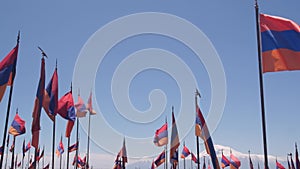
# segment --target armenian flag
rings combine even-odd
[[[191,154],[191,160],[194,161],[197,165],[199,162],[196,156],[192,153]]]
[[[16,136],[24,134],[26,132],[25,125],[25,121],[22,119],[21,118],[18,114],[18,112],[17,112],[11,125],[9,129],[9,134],[14,135],[12,136]]]
[[[64,147],[62,141],[62,139],[61,139],[58,146],[56,151],[56,155],[59,156],[63,154],[64,152]]]
[[[276,161],[276,169],[285,169],[285,168],[282,164],[277,161],[277,158]]]
[[[156,130],[153,142],[154,142],[155,145],[160,147],[161,146],[166,145],[168,142],[168,126],[166,122],[161,128]]]
[[[181,158],[185,158],[190,155],[190,152],[188,148],[184,145],[181,156]]]
[[[95,110],[93,109],[92,104],[92,93],[91,91],[88,99],[87,108],[91,115],[96,115],[97,114]]]
[[[227,157],[223,155],[223,154],[222,152],[221,166],[221,168],[225,169],[224,168],[230,165],[230,161],[226,158]]]
[[[230,169],[239,169],[239,168],[241,165],[241,163],[239,159],[232,154],[230,156],[231,161],[230,159]]]
[[[173,109],[172,107],[172,128],[171,137],[170,154],[170,158],[171,158],[179,146],[180,144],[179,139],[178,132],[177,128],[174,114]]]
[[[50,81],[47,86],[48,87],[44,90],[43,107],[46,113],[53,122],[54,120],[55,115],[56,117],[58,102],[58,81],[57,68],[55,68],[55,70]]]
[[[160,155],[156,158],[154,162],[156,166],[157,167],[164,163],[165,161],[165,151],[164,151],[160,154],[158,154]]]
[[[78,101],[75,105],[76,111],[76,117],[85,117],[88,111],[81,97],[80,96],[79,94],[78,96]]]
[[[262,54],[263,72],[272,72],[292,70],[300,70],[300,26],[293,21],[288,19],[276,16],[273,16],[265,14],[260,14],[260,23]]]
[[[76,143],[68,147],[68,152],[72,152],[78,149],[78,142],[76,142]]]

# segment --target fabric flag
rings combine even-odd
[[[179,139],[178,132],[175,119],[174,114],[172,109],[172,127],[171,138],[170,157],[170,161],[171,159],[171,158],[179,146],[180,144]]]
[[[49,169],[50,164],[49,163],[44,167],[42,168],[44,169]]]
[[[285,169],[285,168],[282,164],[277,161],[277,158],[276,161],[276,169]]]
[[[76,118],[75,110],[74,105],[73,97],[72,95],[72,91],[68,91],[63,97],[61,97],[58,103],[57,113],[62,117],[67,120],[68,120],[66,131],[66,137],[69,138],[74,125],[74,122]]]
[[[165,151],[163,151],[154,161],[154,162],[156,166],[157,167],[164,163],[165,161]]]
[[[184,145],[181,156],[181,158],[185,158],[190,155],[190,152],[188,148]]]
[[[239,168],[241,165],[241,163],[239,159],[232,154],[230,156],[231,161],[230,159],[230,169],[239,169]]]
[[[1,146],[0,149],[0,155],[3,155],[3,146]]]
[[[120,155],[120,157],[122,157],[124,163],[127,163],[128,162],[127,158],[127,154],[125,142],[125,138],[124,137],[123,144],[123,145],[119,153]]]
[[[298,156],[297,144],[295,142],[295,157],[296,165],[296,169],[300,169],[300,162]]]
[[[80,96],[79,94],[78,96],[78,101],[75,105],[76,111],[76,117],[85,117],[88,111],[81,97]]]
[[[42,58],[41,63],[40,77],[38,87],[34,104],[34,107],[32,115],[33,120],[32,121],[32,129],[31,127],[32,135],[32,146],[36,148],[37,149],[39,144],[39,140],[40,122],[41,110],[43,101],[45,84],[45,62],[44,58]]]
[[[176,169],[176,168],[178,164],[178,150],[176,150],[172,156],[170,161],[172,165],[172,168],[175,169]]]
[[[26,132],[25,125],[25,121],[22,119],[21,118],[18,114],[18,112],[17,112],[11,125],[9,129],[9,134],[14,135],[12,136],[16,136],[24,134]]]
[[[250,155],[249,157],[249,161],[250,169],[254,169],[254,168]]]
[[[78,142],[76,142],[76,143],[68,147],[68,152],[72,152],[78,149]]]
[[[114,169],[121,169],[121,161],[119,160],[120,154],[118,153],[116,158],[115,161],[113,168]]]
[[[50,81],[47,86],[45,90],[44,89],[43,107],[46,113],[53,122],[54,120],[55,115],[56,117],[58,102],[58,81],[57,68],[55,68],[55,70]]]
[[[39,161],[40,152],[40,148],[39,146],[36,152],[35,159],[35,161]]]
[[[199,162],[196,156],[192,153],[191,154],[191,160],[194,161],[197,165]]]
[[[31,147],[30,141],[29,141],[25,148],[25,152],[24,150],[25,154]]]
[[[85,165],[85,163],[83,159],[79,156],[77,156],[77,167],[79,168],[83,168]],[[76,155],[75,155],[72,165],[74,166],[76,163]]]
[[[56,154],[58,157],[64,153],[64,147],[62,141],[62,137],[57,148],[56,153]]]
[[[90,92],[90,94],[87,105],[87,108],[91,115],[93,115],[97,114],[95,110],[93,109],[92,104],[92,92]]]
[[[222,152],[221,166],[221,168],[225,169],[224,168],[230,165],[230,161],[226,158],[227,157],[223,155],[223,154]]]
[[[40,160],[40,159],[44,157],[44,148],[41,153],[37,158],[38,163]]]
[[[17,62],[18,50],[19,45],[17,44],[9,53],[6,57],[4,57],[2,61],[0,63],[0,102],[1,102],[5,92],[7,86],[11,86],[15,76],[16,72],[16,66]]]
[[[263,72],[271,72],[291,70],[300,70],[300,26],[293,21],[285,18],[263,14],[260,14],[260,28],[261,34],[262,52]]]
[[[218,159],[216,155],[212,139],[210,135],[209,131],[202,113],[198,105],[196,105],[196,117],[195,132],[196,136],[197,136],[201,137],[204,141],[205,146],[207,154],[209,154],[211,158],[212,164],[214,169],[218,169],[220,168]]]
[[[166,145],[168,142],[168,126],[166,122],[161,128],[156,130],[153,142],[154,142],[155,145],[160,147],[161,146]]]

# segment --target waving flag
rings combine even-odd
[[[43,107],[44,109],[47,114],[52,121],[54,121],[54,117],[56,116],[58,103],[58,81],[57,68],[55,68],[55,70],[50,81],[47,86],[48,87],[44,90]]]
[[[196,156],[192,153],[191,154],[191,160],[194,161],[197,165],[199,162]]]
[[[18,50],[19,45],[17,44],[9,53],[6,57],[4,57],[2,61],[0,63],[0,102],[1,102],[5,92],[7,86],[11,86],[15,76],[16,72],[16,66],[17,62]]]
[[[40,160],[40,159],[44,157],[44,147],[41,153],[37,158],[38,163]]]
[[[78,101],[75,105],[76,111],[76,117],[85,117],[88,111],[81,97],[80,96],[79,94],[78,96]]]
[[[276,161],[276,169],[285,169],[285,168],[282,164],[277,161],[277,158]]]
[[[230,169],[239,169],[239,168],[241,165],[241,163],[239,159],[237,158],[232,154],[230,156],[231,161],[230,159]]]
[[[90,92],[90,94],[87,105],[87,108],[91,115],[95,115],[96,113],[97,112],[93,109],[92,104],[92,92]]]
[[[78,142],[76,142],[76,143],[68,147],[68,152],[72,152],[78,149]]]
[[[161,146],[166,145],[168,142],[168,126],[166,122],[161,128],[156,130],[153,142],[154,142],[155,145],[160,147]]]
[[[196,117],[195,132],[196,136],[197,136],[201,137],[204,141],[205,147],[208,155],[209,154],[211,158],[211,159],[214,169],[218,169],[220,168],[217,156],[216,155],[212,139],[210,135],[209,131],[202,113],[198,105],[196,105]]]
[[[170,161],[172,165],[172,169],[176,169],[176,168],[178,164],[178,150],[176,150],[172,156]]]
[[[59,156],[63,154],[64,152],[64,147],[62,142],[62,138],[61,138],[58,146],[56,151],[56,155]]]
[[[300,70],[300,26],[293,21],[285,18],[263,14],[260,14],[260,24],[261,34],[262,50],[263,72],[271,72],[291,70]]]
[[[73,98],[72,93],[72,91],[68,91],[63,97],[61,97],[58,103],[57,113],[62,117],[67,120],[68,120],[66,131],[66,137],[68,137],[69,138],[74,125],[74,120],[75,122],[76,116],[75,111]]]
[[[121,169],[122,168],[121,163],[120,159],[119,161],[120,153],[118,153],[114,163],[113,169]]]
[[[163,151],[155,160],[154,162],[156,166],[157,167],[164,163],[165,161],[165,152]]]
[[[170,154],[170,158],[171,158],[179,146],[180,144],[179,139],[178,132],[175,119],[173,111],[173,107],[172,110],[172,125],[171,140]]]
[[[228,166],[230,165],[230,161],[226,158],[227,157],[223,155],[223,154],[222,152],[221,166],[223,169]]]
[[[29,141],[25,148],[24,152],[26,153],[31,147],[30,141]]]
[[[14,135],[12,136],[16,136],[24,134],[26,132],[25,125],[25,121],[23,119],[22,120],[18,114],[18,112],[17,112],[11,125],[9,129],[9,134]]]
[[[184,145],[181,156],[181,158],[185,158],[190,155],[190,152],[188,148]]]
[[[41,63],[40,77],[37,91],[35,100],[34,107],[32,115],[33,120],[32,121],[32,129],[31,127],[32,135],[32,147],[33,145],[36,149],[38,148],[39,140],[40,123],[40,119],[42,106],[44,94],[45,82],[45,62],[44,58],[42,58]]]

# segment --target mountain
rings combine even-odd
[[[238,151],[227,146],[217,145],[215,145],[215,150],[217,154],[219,161],[220,165],[221,163],[221,155],[222,151],[225,156],[230,160],[230,152],[241,161],[241,165],[240,169],[249,169],[249,157],[248,152],[244,153]],[[150,169],[152,160],[146,159],[131,163],[129,163],[126,168],[129,169]],[[264,167],[264,155],[258,154],[251,154],[251,158],[255,169],[259,168],[258,167],[258,162],[259,164],[261,169],[265,168]],[[205,155],[206,162],[206,166],[208,165],[207,160],[209,156],[206,152],[207,151],[202,151],[200,154],[200,168],[202,169],[203,162],[203,158]],[[191,156],[188,156],[185,161],[186,165],[186,169],[190,169],[191,167],[196,168],[196,164],[195,163],[191,163],[191,159],[190,161]],[[269,169],[276,168],[275,163],[276,157],[269,155]],[[287,163],[284,157],[277,157],[277,160],[283,164],[285,166],[287,166]],[[179,168],[181,169],[185,168],[183,166],[183,159],[180,159],[179,164]],[[164,169],[163,164],[156,169]],[[170,166],[170,164],[168,164],[168,169]],[[211,168],[213,168],[212,165],[211,163]],[[181,149],[179,152],[181,153]],[[225,168],[229,169],[229,167]]]

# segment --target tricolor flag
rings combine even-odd
[[[226,158],[227,157],[223,155],[223,154],[222,152],[221,166],[221,168],[225,169],[224,168],[230,165],[230,161]]]
[[[40,119],[42,106],[44,94],[45,82],[45,63],[44,56],[41,61],[41,65],[40,76],[38,87],[34,104],[34,107],[32,115],[33,120],[32,121],[32,129],[31,127],[32,135],[32,146],[36,148],[37,150],[39,143],[39,139],[40,123]]]
[[[52,121],[54,121],[54,117],[56,116],[58,103],[58,81],[57,68],[55,68],[55,70],[50,81],[47,86],[48,87],[44,90],[43,107],[44,109],[47,114]]]
[[[198,105],[196,105],[196,117],[195,132],[196,136],[198,136],[202,138],[204,142],[207,154],[209,154],[210,155],[213,166],[214,169],[218,169],[220,168],[217,156],[216,155],[212,139],[209,132],[208,127],[206,124],[205,120],[201,111]]]
[[[17,62],[18,50],[19,45],[17,44],[9,53],[6,57],[4,57],[2,61],[0,63],[0,102],[1,102],[5,92],[7,86],[11,86],[15,76],[16,72],[16,66]]]
[[[18,112],[17,112],[11,125],[9,129],[9,134],[14,135],[12,136],[16,136],[24,134],[26,132],[25,125],[25,121],[22,119],[21,118],[18,114]]]
[[[78,149],[78,142],[76,142],[76,143],[68,147],[68,152],[72,152]]]
[[[76,116],[75,111],[73,98],[72,93],[72,91],[68,91],[63,97],[61,97],[58,103],[57,113],[62,117],[68,121],[66,129],[66,137],[68,137],[69,138],[74,125],[74,120],[75,122]]]
[[[196,156],[192,153],[191,154],[191,160],[194,161],[197,165],[199,162]]]
[[[30,141],[29,141],[24,150],[24,153],[26,153],[31,147]]]
[[[241,163],[239,159],[232,154],[230,156],[231,161],[230,159],[230,169],[239,169],[239,168],[241,165]]]
[[[155,160],[154,162],[156,166],[157,167],[164,163],[165,161],[165,151],[163,151]]]
[[[114,169],[121,169],[122,168],[121,165],[121,161],[119,160],[120,154],[118,153],[116,158],[115,161],[113,168]]]
[[[75,105],[76,111],[76,117],[85,117],[88,111],[81,97],[80,96],[79,94],[78,96],[78,101]]]
[[[176,149],[176,150],[172,156],[170,162],[172,165],[172,169],[176,169],[176,168],[178,164],[178,149]]]
[[[155,145],[160,147],[161,146],[166,145],[168,142],[168,126],[166,122],[161,128],[156,130],[153,142],[154,142]]]
[[[184,145],[181,156],[181,158],[185,158],[190,155],[190,152],[188,148]]]
[[[64,147],[62,142],[62,138],[61,138],[58,146],[56,151],[56,155],[59,156],[63,154],[64,152]]]
[[[92,104],[92,92],[90,92],[90,94],[87,105],[87,108],[91,115],[95,115],[96,113],[97,112],[93,109]]]
[[[171,158],[179,146],[180,144],[179,139],[178,132],[175,119],[173,109],[172,107],[172,130],[171,135],[170,156],[170,161],[171,159]]]
[[[260,28],[261,34],[262,52],[263,72],[271,72],[291,70],[300,70],[300,26],[293,21],[285,18],[263,14],[260,14]]]
[[[285,169],[285,168],[282,164],[277,161],[277,158],[276,161],[276,169]]]

